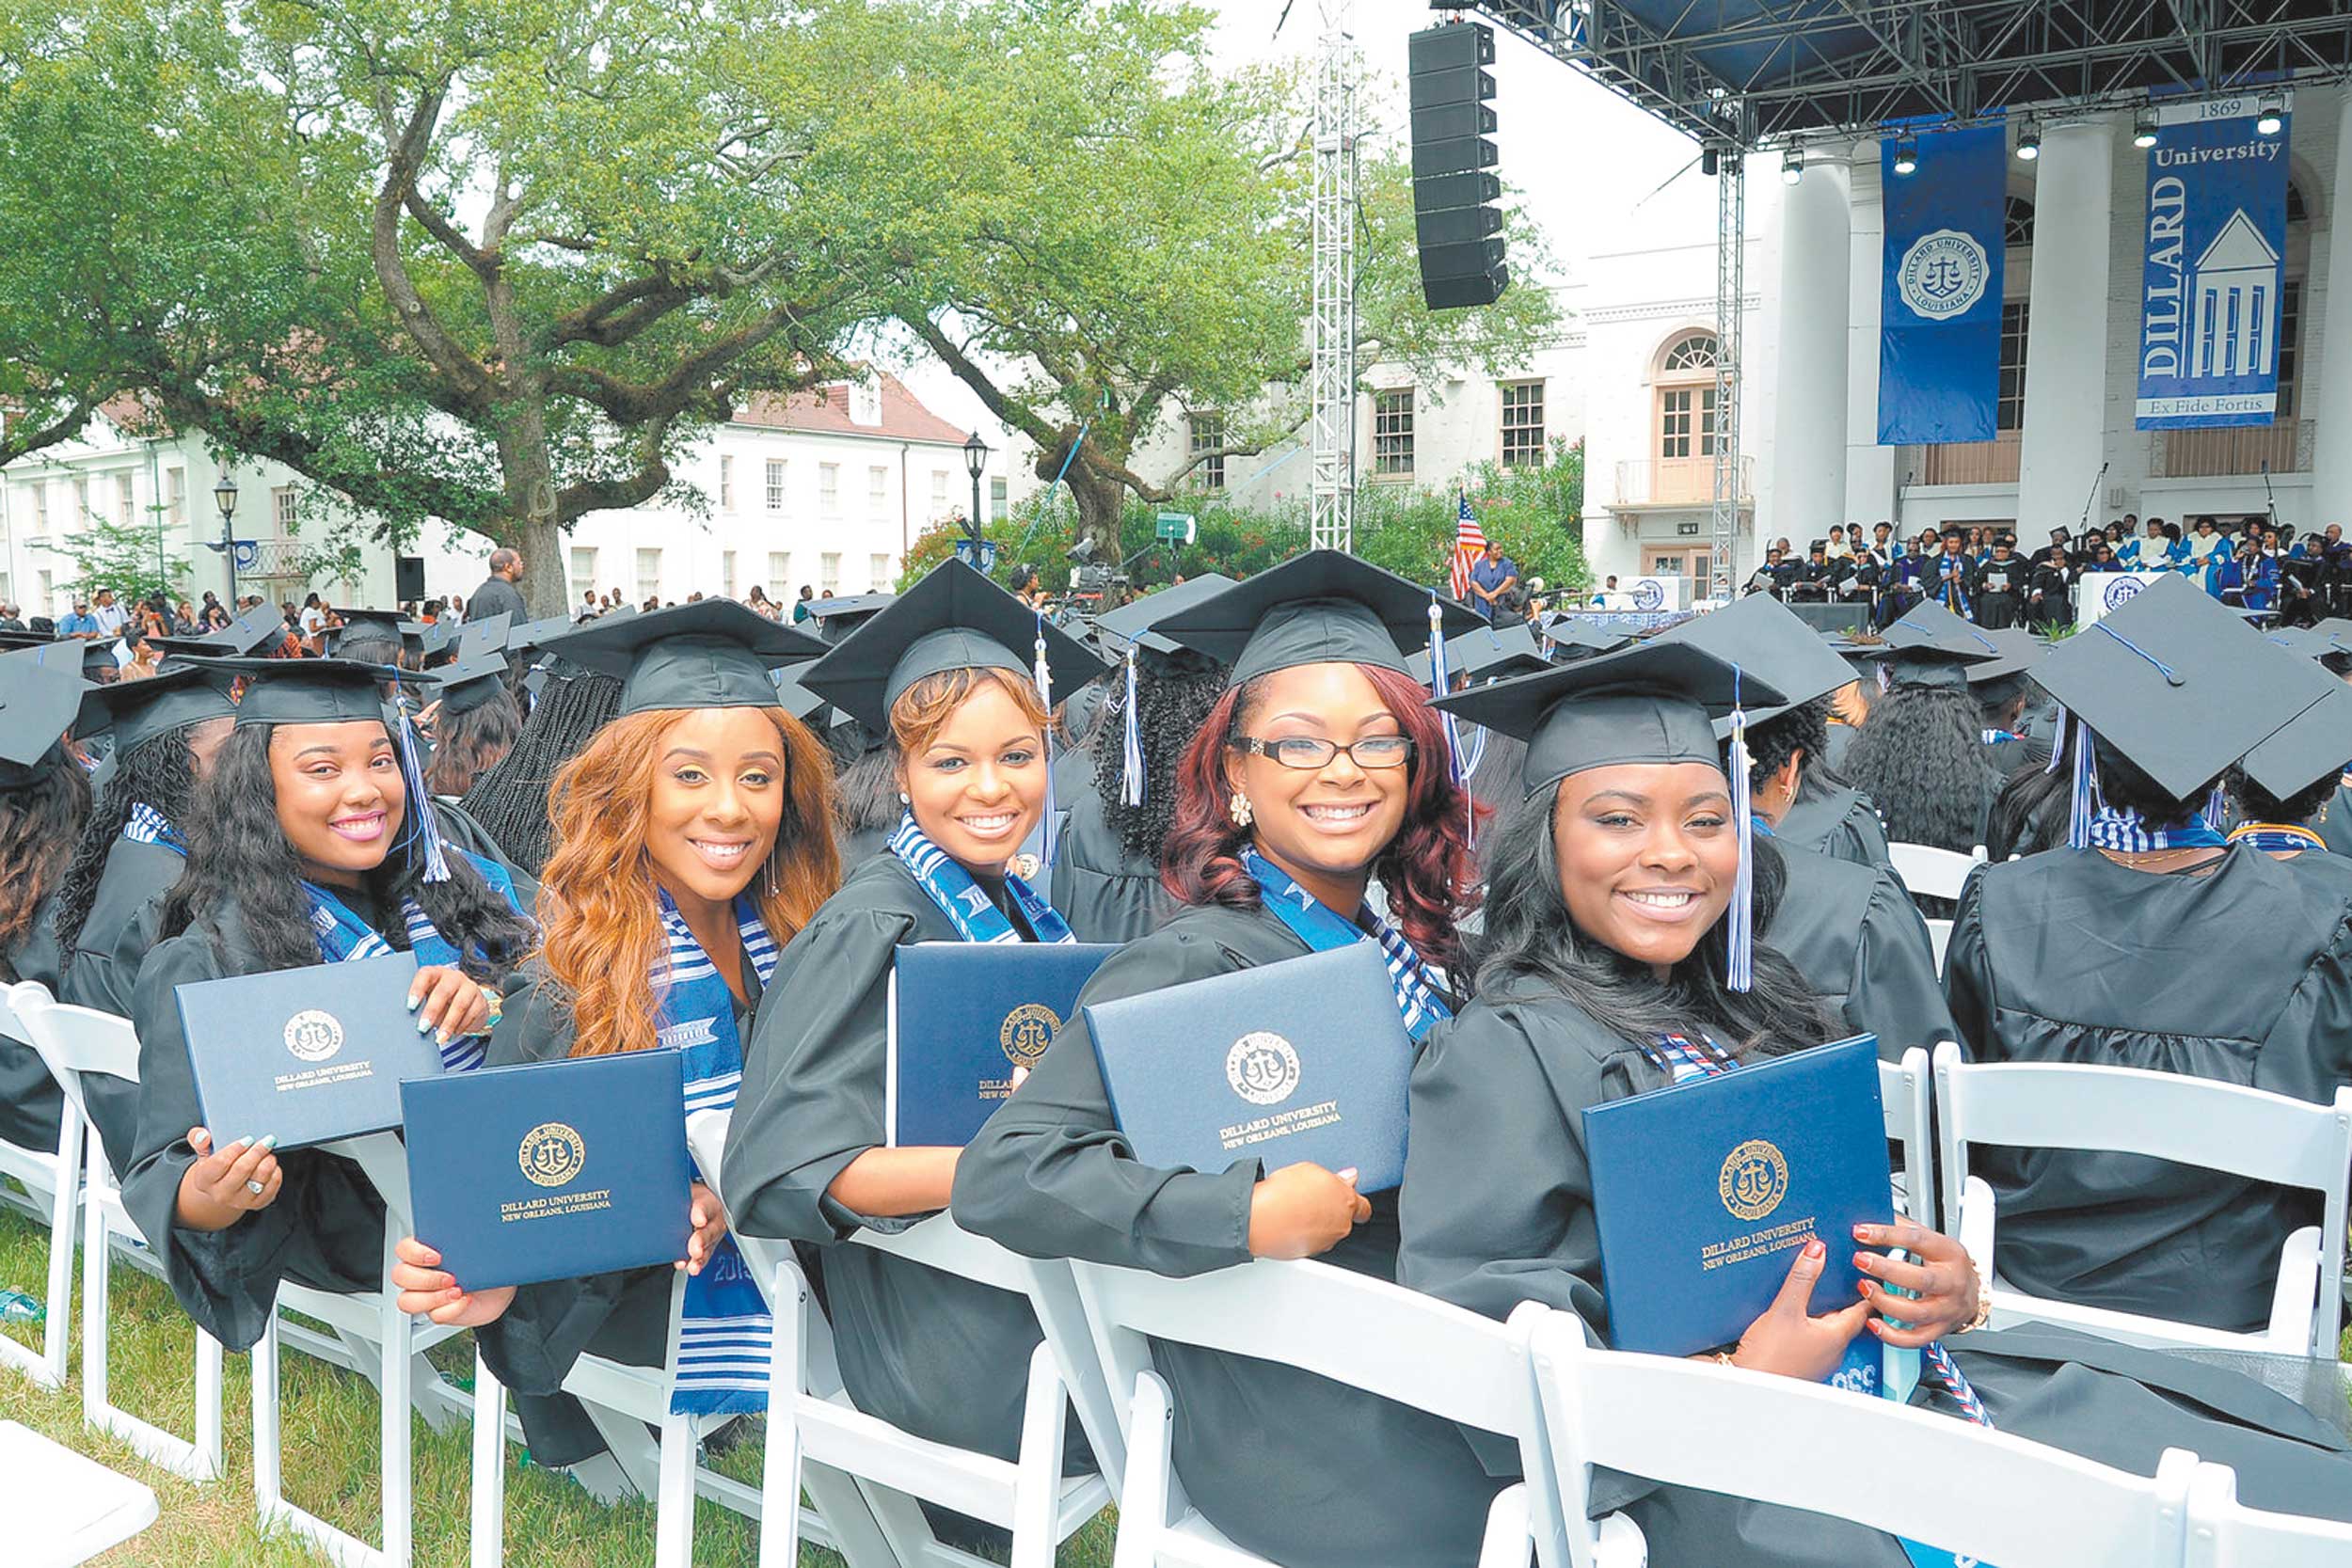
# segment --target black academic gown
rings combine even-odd
[[[1883,826],[1868,798],[1851,787],[1829,785],[1810,776],[1802,776],[1797,797],[1773,829],[1776,841],[1866,866],[1888,867],[1891,859]]]
[[[2122,867],[2096,851],[2054,850],[1984,868],[1960,902],[1945,979],[1954,1019],[1975,1060],[2089,1063],[2194,1074],[2323,1102],[2352,1076],[2352,920],[2344,882],[2238,846],[2203,874],[2155,875]],[[1999,1201],[1998,1272],[2022,1291],[2072,1302],[2247,1332],[2266,1323],[2280,1245],[2292,1230],[2320,1220],[2319,1196],[2138,1156],[2102,1152],[1981,1149],[1972,1153],[1972,1171],[1990,1181]]]
[[[2320,836],[2331,853],[2340,856],[2352,856],[2352,788],[2340,784],[2323,815],[2309,826]]]
[[[478,857],[495,863],[507,872],[514,885],[516,906],[528,916],[535,911],[538,885],[534,878],[512,861],[490,834],[453,798],[435,797],[434,808],[437,823],[446,842]]]
[[[1050,899],[1082,942],[1124,943],[1151,933],[1173,913],[1178,906],[1161,884],[1159,864],[1153,860],[1130,854],[1109,820],[1100,795],[1090,780],[1084,792],[1069,802],[1069,813],[1058,836]]]
[[[184,857],[165,847],[119,837],[108,849],[88,913],[75,940],[72,964],[63,975],[59,997],[66,1002],[129,1019],[140,969],[156,942],[164,900],[185,866]],[[137,1151],[139,1087],[106,1075],[93,1075],[85,1080],[85,1094],[111,1164],[117,1171],[126,1168]]]
[[[1604,1343],[1611,1330],[1581,1113],[1587,1107],[1665,1086],[1667,1070],[1555,993],[1519,981],[1478,1001],[1433,1034],[1413,1072],[1399,1275],[1403,1283],[1502,1321],[1524,1299],[1577,1314]],[[2243,1497],[2309,1512],[2323,1488],[2330,1510],[2352,1510],[2352,1456],[2326,1422],[2236,1374],[2186,1367],[2146,1352],[2112,1356],[2095,1342],[2044,1329],[1969,1335],[1950,1346],[1999,1428],[2151,1476],[2165,1447],[2236,1456]],[[1657,1568],[1908,1568],[1909,1560],[1893,1537],[1853,1524],[1603,1471],[1596,1475],[1594,1515],[1623,1509],[1642,1528]],[[1481,1441],[1480,1451],[1498,1480],[1518,1475],[1517,1449]],[[2090,1371],[2090,1358],[2123,1364],[2126,1374]],[[1924,1383],[1912,1402],[1940,1404]]]
[[[141,967],[130,1011],[141,1039],[139,1111],[135,1151],[119,1182],[127,1209],[152,1249],[183,1309],[233,1353],[248,1349],[262,1337],[281,1278],[342,1294],[375,1290],[381,1285],[385,1216],[384,1204],[357,1163],[315,1149],[280,1150],[277,1157],[284,1177],[278,1198],[267,1208],[246,1213],[221,1232],[204,1232],[180,1227],[175,1218],[179,1182],[195,1159],[185,1134],[201,1121],[175,992],[177,985],[265,972],[234,905],[220,912],[217,927],[202,924],[155,945]],[[369,912],[351,894],[345,902],[380,932],[405,942],[398,923]]]
[[[916,1435],[1011,1460],[1018,1448],[1030,1356],[1043,1336],[1026,1298],[848,1242],[860,1227],[895,1234],[918,1219],[857,1215],[827,1195],[831,1184],[856,1157],[884,1143],[887,982],[900,943],[960,940],[958,931],[895,856],[882,854],[862,863],[784,951],[746,1048],[744,1078],[731,1123],[722,1176],[735,1227],[747,1234],[811,1243],[819,1249],[823,1290],[844,1386],[858,1408]],[[1067,1469],[1091,1468],[1083,1433],[1073,1420],[1064,1453]]]
[[[1781,843],[1773,838],[1787,873],[1786,890],[1761,940],[1790,960],[1825,1005],[1841,1014],[1849,1032],[1876,1034],[1882,1059],[1896,1062],[1910,1046],[1931,1050],[1938,1041],[1958,1037],[1937,974],[1928,931],[1916,907],[1891,871],[1857,865]]]
[[[1451,1425],[1294,1369],[1180,1345],[1157,1344],[1153,1356],[1174,1392],[1173,1464],[1192,1501],[1216,1527],[1240,1544],[1295,1568],[1454,1568],[1475,1558],[1486,1512],[1495,1490]],[[1134,1159],[1117,1130],[1083,1016],[1065,1026],[1023,1086],[986,1123],[960,1162],[952,1208],[960,1224],[1027,1256],[1073,1258],[1184,1277],[1249,1261],[1247,1231],[1261,1163],[1248,1158],[1216,1173],[1152,1168]],[[1310,950],[1279,918],[1263,911],[1188,908],[1157,932],[1107,959],[1080,996],[1085,1006],[1303,956]],[[1394,1194],[1373,1195],[1374,1217],[1321,1260],[1392,1280],[1397,1239]]]
[[[656,1266],[520,1287],[502,1317],[477,1331],[477,1339],[488,1367],[515,1394],[533,1459],[551,1467],[573,1465],[603,1450],[606,1445],[583,1409],[560,1388],[580,1354],[591,1353],[628,1366],[656,1367],[666,1357],[673,1266]],[[509,977],[501,1022],[491,1037],[485,1066],[505,1066],[568,1058],[576,1037],[572,1015],[535,963]],[[748,995],[738,1002],[734,1016],[739,1038],[749,1039],[761,990],[755,968],[746,955],[739,966]]]
[[[56,1151],[63,1105],[63,1093],[29,1043],[0,1034],[0,1140],[39,1151]],[[0,983],[40,983],[56,994],[59,988],[59,950],[56,940],[54,899],[39,907],[24,939],[0,953]]]

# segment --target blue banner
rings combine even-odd
[[[2136,414],[2138,429],[2270,424],[2276,412],[2288,175],[2288,131],[2283,112],[2276,135],[2260,134],[2253,101],[2240,99],[2169,107],[2161,113],[2155,144],[2148,151],[2147,219]]]
[[[1884,219],[1878,441],[1884,446],[1988,440],[1995,436],[2002,307],[2007,150],[2003,126],[1917,133],[1913,173],[1895,172],[1899,142],[1891,134],[1881,141]]]

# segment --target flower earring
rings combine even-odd
[[[1235,827],[1246,829],[1251,825],[1254,816],[1250,802],[1244,793],[1236,789],[1229,800],[1229,815]]]

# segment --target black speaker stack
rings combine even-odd
[[[395,601],[421,601],[425,595],[425,559],[421,556],[395,556]]]
[[[1494,30],[1482,23],[1458,22],[1414,33],[1407,41],[1417,246],[1424,298],[1433,310],[1493,304],[1509,285],[1497,166],[1495,81],[1488,70],[1495,57]]]

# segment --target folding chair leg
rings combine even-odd
[[[691,1568],[695,1502],[694,1474],[697,1461],[697,1446],[691,1417],[674,1414],[665,1416],[660,1425],[659,1489],[657,1498],[656,1543],[656,1568]]]
[[[72,1273],[74,1245],[74,1213],[79,1193],[80,1119],[70,1101],[62,1108],[55,1179],[46,1215],[49,1242],[41,1343],[38,1352],[8,1337],[0,1335],[0,1364],[14,1367],[42,1389],[56,1391],[65,1385],[69,1351],[68,1327],[72,1312]]]
[[[469,1532],[471,1568],[501,1568],[503,1561],[505,1391],[478,1352],[475,1361],[471,1460],[471,1507]]]
[[[86,1423],[126,1443],[151,1463],[187,1480],[202,1482],[218,1480],[223,1473],[222,1345],[200,1328],[195,1329],[194,1437],[193,1444],[111,1405],[108,1323],[114,1236],[97,1179],[87,1181],[84,1204],[83,1350],[83,1409]],[[95,1130],[90,1132],[91,1170],[100,1169]]]
[[[252,1348],[250,1374],[253,1432],[253,1471],[257,1507],[265,1527],[282,1501],[281,1448],[279,1427],[279,1323],[278,1313],[272,1310],[261,1339]]]
[[[1491,1504],[1477,1568],[1527,1568],[1533,1544],[1530,1527],[1530,1503],[1525,1481],[1504,1488]]]
[[[758,1551],[758,1568],[798,1568],[800,1528],[798,1502],[803,1486],[803,1458],[795,1406],[806,1381],[806,1288],[792,1270],[781,1269],[769,1299],[774,1304],[768,1425],[762,1472],[763,1514]],[[857,1499],[855,1513],[867,1515],[862,1497],[853,1485],[838,1490]],[[820,1502],[818,1510],[839,1537],[847,1534]]]
[[[1128,1461],[1120,1497],[1120,1520],[1112,1568],[1153,1568],[1158,1560],[1159,1541],[1169,1526],[1169,1482],[1172,1467],[1172,1411],[1166,1384],[1148,1371],[1137,1378],[1128,1433]]]
[[[380,1466],[383,1476],[382,1499],[383,1510],[382,1552],[385,1562],[394,1568],[405,1568],[411,1557],[412,1506],[412,1449],[410,1418],[412,1388],[412,1320],[397,1308],[397,1295],[387,1287],[381,1300]],[[392,1251],[394,1238],[387,1227],[385,1277],[388,1282],[396,1259]]]
[[[850,1568],[912,1568],[893,1544],[856,1482],[843,1472],[819,1463],[802,1463],[800,1486],[804,1490],[812,1509],[832,1539],[832,1547]],[[779,1554],[771,1557],[769,1544],[779,1511],[770,1510],[764,1514],[759,1568],[797,1568],[797,1558]],[[798,1508],[781,1511],[790,1515],[796,1531],[801,1524]],[[770,1443],[774,1444],[775,1422],[771,1414]],[[786,1537],[774,1534],[780,1547]]]
[[[1011,1568],[1054,1568],[1058,1535],[1061,1464],[1069,1400],[1049,1343],[1041,1342],[1033,1351],[1026,1391],[1013,1512]]]

